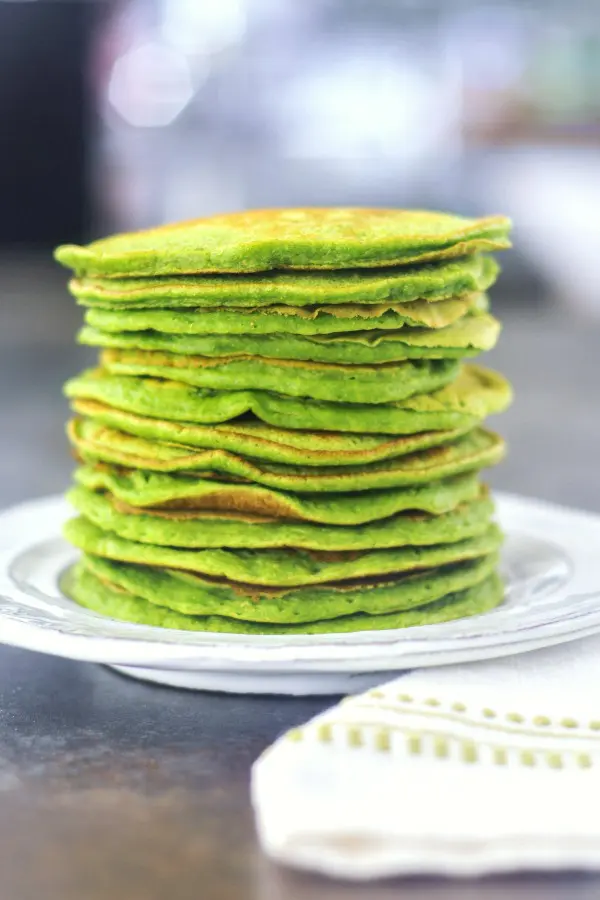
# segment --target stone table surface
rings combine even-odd
[[[567,873],[550,877],[524,876],[469,882],[414,879],[363,886],[341,884],[278,869],[262,858],[256,845],[248,796],[248,774],[253,759],[281,733],[321,710],[331,699],[232,696],[183,692],[136,683],[103,668],[0,647],[0,899],[5,900],[253,900],[386,900],[393,897],[445,900],[501,898],[559,900],[580,900],[600,896],[600,876]],[[496,487],[600,511],[600,419],[598,403],[600,324],[568,317],[565,311],[525,297],[499,301],[496,309],[506,322],[501,346],[488,359],[513,379],[518,400],[497,424],[511,444],[511,455],[490,479]],[[66,407],[59,394],[62,380],[92,359],[88,352],[73,346],[72,338],[80,316],[64,295],[62,274],[32,257],[0,258],[0,506],[64,489],[71,465],[63,436]]]

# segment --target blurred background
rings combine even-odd
[[[3,430],[0,439],[0,505],[63,488],[71,466],[62,428],[68,411],[59,394],[62,381],[92,358],[73,341],[81,315],[65,291],[66,274],[51,262],[51,248],[59,242],[81,242],[106,233],[246,207],[334,204],[441,208],[472,215],[502,212],[515,218],[514,251],[502,257],[504,274],[492,293],[495,311],[505,322],[504,338],[489,360],[513,379],[518,400],[496,425],[511,441],[511,457],[492,477],[503,488],[600,510],[600,411],[595,387],[599,383],[600,315],[600,0],[502,0],[114,0],[0,0],[0,369]]]

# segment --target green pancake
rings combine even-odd
[[[199,616],[219,615],[238,620],[271,624],[307,623],[333,619],[359,613],[377,615],[411,609],[440,600],[446,595],[470,588],[488,578],[498,563],[498,553],[492,553],[477,559],[392,577],[306,588],[252,591],[225,583],[216,583],[192,574],[157,568],[114,563],[92,556],[84,557],[83,566],[101,581],[140,597],[151,603],[186,615]]]
[[[78,333],[79,343],[105,348],[139,351],[158,351],[173,354],[208,357],[247,357],[267,359],[297,360],[349,365],[369,365],[394,362],[415,358],[444,359],[474,356],[495,346],[500,330],[500,323],[490,315],[466,316],[457,323],[438,330],[416,328],[404,329],[398,332],[368,331],[355,334],[318,336],[308,337],[282,334],[264,335],[176,335],[153,332],[126,332],[120,333],[102,332],[87,325]]]
[[[206,426],[166,421],[137,415],[91,400],[73,400],[71,406],[78,415],[92,420],[98,425],[150,440],[183,445],[192,448],[230,451],[235,454],[272,462],[305,466],[322,465],[346,466],[381,461],[454,441],[472,428],[469,423],[461,429],[421,432],[411,435],[362,435],[351,433],[295,431],[273,427],[251,417],[224,424]]]
[[[334,493],[424,485],[448,477],[474,471],[497,464],[504,455],[505,447],[501,437],[482,429],[475,429],[451,444],[434,447],[373,464],[340,467],[322,466],[301,467],[252,460],[224,450],[199,450],[139,438],[99,426],[92,422],[75,420],[69,424],[68,434],[79,458],[88,463],[102,462],[133,469],[176,474],[197,473],[205,477],[224,477],[232,482],[240,479],[274,489],[302,493],[319,492]]]
[[[485,293],[470,293],[434,303],[420,299],[409,303],[366,305],[350,304],[303,307],[273,306],[256,310],[229,306],[212,309],[145,308],[141,301],[136,305],[141,308],[103,307],[85,309],[85,321],[90,327],[107,332],[143,331],[152,330],[167,334],[198,335],[213,334],[236,335],[296,334],[301,335],[331,334],[377,330],[398,330],[406,326],[440,328],[451,324],[469,313],[488,312],[489,300]],[[194,298],[189,298],[188,306],[195,307]]]
[[[492,503],[485,489],[477,499],[461,504],[449,512],[435,516],[426,513],[404,512],[380,521],[345,527],[266,518],[246,514],[206,511],[144,510],[122,504],[107,494],[99,494],[79,486],[68,491],[67,498],[78,512],[103,529],[137,542],[184,548],[236,548],[253,549],[290,547],[311,550],[342,551],[380,549],[410,545],[428,545],[457,541],[483,533],[486,529],[493,511]]]
[[[250,389],[264,391],[277,391],[283,395],[342,403],[384,403],[402,400],[413,395],[436,390],[454,380],[460,368],[455,360],[412,360],[375,366],[349,366],[282,359],[274,360],[255,357],[231,357],[213,358],[144,351],[104,350],[100,358],[102,367],[111,374],[150,377],[176,381],[211,391],[230,391]]]
[[[331,553],[289,549],[245,550],[226,549],[190,550],[142,543],[123,538],[112,532],[103,530],[82,516],[68,520],[64,528],[65,537],[76,547],[88,554],[118,561],[151,566],[160,566],[194,572],[212,579],[225,579],[241,590],[249,590],[249,586],[282,588],[383,576],[420,570],[477,558],[498,550],[502,539],[500,529],[492,523],[479,535],[450,543],[428,546],[407,546],[399,548],[345,553]]]
[[[477,252],[509,248],[510,220],[502,216],[474,219],[434,211],[352,208],[253,210],[182,222],[127,234],[115,235],[84,246],[66,245],[55,250],[55,259],[82,276],[125,277],[228,272],[257,272],[275,269],[331,269],[391,266],[459,257]]]
[[[497,278],[499,267],[494,259],[478,255],[442,263],[401,269],[359,270],[345,270],[320,273],[302,271],[293,273],[275,272],[240,275],[191,276],[112,279],[74,278],[68,287],[79,303],[89,306],[107,306],[114,310],[124,310],[196,307],[199,311],[235,307],[244,312],[268,313],[271,308],[310,310],[322,307],[336,316],[338,305],[342,311],[357,306],[404,304],[427,301],[433,304],[464,295],[487,290]]]
[[[66,595],[82,606],[109,617],[139,624],[191,631],[220,632],[261,635],[335,633],[390,629],[437,623],[479,614],[489,611],[501,603],[503,595],[503,586],[497,575],[492,575],[472,588],[449,595],[428,605],[411,610],[373,616],[360,613],[336,619],[304,624],[280,625],[247,622],[221,616],[188,616],[148,602],[142,598],[100,580],[81,563],[68,571],[62,580],[61,586]]]
[[[278,491],[255,484],[231,483],[188,476],[174,476],[136,470],[124,470],[102,464],[80,467],[75,473],[75,481],[92,491],[107,491],[120,502],[134,507],[181,510],[205,510],[247,513],[253,515],[302,520],[323,524],[354,525],[385,518],[407,510],[417,510],[437,514],[449,511],[461,503],[476,498],[480,492],[476,474],[472,473],[409,488],[329,495],[325,494],[295,494]]]
[[[351,404],[297,399],[272,392],[253,390],[216,392],[191,386],[178,381],[167,381],[160,379],[112,375],[101,369],[89,370],[65,384],[65,393],[70,398],[95,400],[129,412],[158,419],[203,424],[221,423],[251,412],[264,423],[278,427],[317,431],[356,432],[360,434],[404,434],[471,427],[488,415],[500,412],[509,405],[511,398],[510,385],[501,375],[470,363],[464,366],[453,383],[433,393],[417,395],[394,404]]]

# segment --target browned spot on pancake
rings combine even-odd
[[[215,513],[241,513],[240,521],[247,521],[248,517],[262,522],[275,520],[304,521],[307,517],[298,514],[283,498],[279,499],[275,494],[268,492],[251,494],[235,492],[234,486],[229,490],[225,487],[198,497],[186,497],[170,500],[137,510],[154,515],[160,512],[172,513],[164,518],[196,518],[193,511],[211,511]],[[115,498],[114,503],[116,509],[120,501]],[[226,518],[220,514],[218,518]]]
[[[258,523],[265,524],[282,522],[286,520],[273,518],[268,516],[252,515],[248,513],[225,510],[221,511],[200,509],[168,509],[152,507],[148,508],[143,508],[132,506],[119,500],[115,497],[107,493],[106,496],[110,498],[111,503],[117,512],[133,515],[150,515],[154,518],[160,518],[168,520],[205,520],[209,521],[215,518],[250,524]]]

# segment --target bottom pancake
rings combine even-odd
[[[360,613],[329,620],[298,624],[278,624],[274,625],[238,620],[219,615],[201,616],[188,615],[151,603],[139,596],[109,582],[101,580],[80,562],[68,571],[63,578],[62,587],[66,595],[82,606],[111,618],[141,624],[181,630],[205,632],[223,632],[243,634],[298,634],[339,633],[374,630],[382,630],[437,623],[484,613],[499,605],[503,596],[503,585],[497,574],[492,574],[474,586],[445,596],[438,600],[412,609],[378,615]]]

